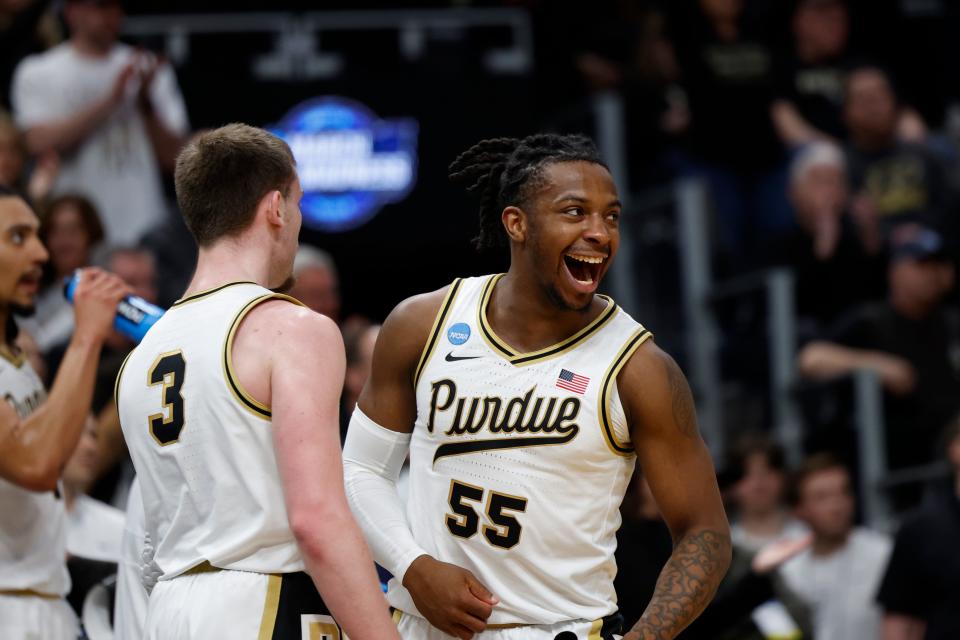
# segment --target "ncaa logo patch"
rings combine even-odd
[[[471,330],[469,325],[465,323],[456,323],[448,328],[447,335],[448,339],[451,344],[459,346],[465,343],[469,340],[471,334]]]

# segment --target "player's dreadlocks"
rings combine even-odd
[[[522,139],[498,138],[483,140],[458,156],[449,167],[449,178],[456,183],[463,185],[468,193],[480,201],[480,231],[474,242],[479,250],[507,246],[507,237],[502,225],[501,216],[503,208],[513,205],[520,206],[539,184],[543,177],[542,170],[547,165],[560,162],[585,161],[606,166],[600,158],[598,150],[589,138],[579,135],[535,134]]]

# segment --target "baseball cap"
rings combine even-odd
[[[891,262],[906,258],[918,260],[948,260],[945,244],[941,235],[934,229],[917,224],[900,225],[892,231],[890,239],[890,258]]]

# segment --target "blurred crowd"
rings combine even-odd
[[[897,537],[859,527],[855,465],[842,438],[833,433],[816,441],[803,465],[788,469],[783,452],[762,430],[743,429],[722,464],[721,480],[734,525],[735,561],[716,601],[684,638],[816,638],[904,640],[959,637],[960,564],[950,542],[960,540],[960,338],[955,271],[960,253],[958,154],[951,132],[910,101],[894,71],[903,72],[895,46],[877,50],[854,19],[856,4],[840,0],[692,0],[597,3],[597,13],[576,39],[569,16],[548,15],[542,3],[526,2],[539,25],[545,78],[550,78],[558,50],[564,52],[583,94],[618,91],[627,103],[633,187],[692,177],[706,182],[713,210],[715,263],[724,275],[781,265],[794,271],[800,347],[797,370],[811,384],[841,378],[860,368],[875,371],[885,390],[887,464],[895,469],[940,462],[941,478],[908,494]],[[170,176],[177,152],[190,135],[187,104],[168,61],[119,41],[124,10],[119,0],[0,0],[0,184],[25,195],[41,217],[40,235],[49,253],[35,316],[21,322],[20,345],[48,385],[53,379],[73,329],[73,313],[63,294],[63,283],[77,268],[96,264],[120,275],[140,297],[166,307],[178,298],[189,278],[196,255],[171,198]],[[76,607],[89,586],[111,573],[118,558],[124,508],[132,474],[112,397],[115,377],[132,343],[117,332],[103,350],[88,427],[63,476]],[[337,267],[328,253],[304,245],[295,262],[296,284],[290,294],[341,324],[347,353],[342,430],[369,372],[378,326],[374,319],[342,315]],[[629,624],[641,613],[672,542],[640,473],[624,509],[619,548],[621,606]]]

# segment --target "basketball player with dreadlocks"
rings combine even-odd
[[[730,561],[730,537],[710,457],[699,434],[690,390],[678,365],[652,342],[651,334],[596,289],[617,251],[620,204],[613,180],[590,140],[578,136],[536,135],[522,139],[486,139],[464,153],[451,165],[451,177],[480,199],[480,246],[509,245],[511,260],[507,274],[458,279],[444,289],[405,300],[387,317],[376,345],[371,376],[352,417],[344,452],[348,497],[377,560],[394,575],[387,593],[402,637],[411,640],[469,639],[500,640],[609,640],[626,631],[626,640],[673,638],[697,616],[711,598]],[[645,613],[633,630],[621,630],[613,585],[615,536],[621,520],[618,510],[636,460],[641,464],[676,544]],[[395,480],[410,449],[410,496],[404,508],[396,494]]]

